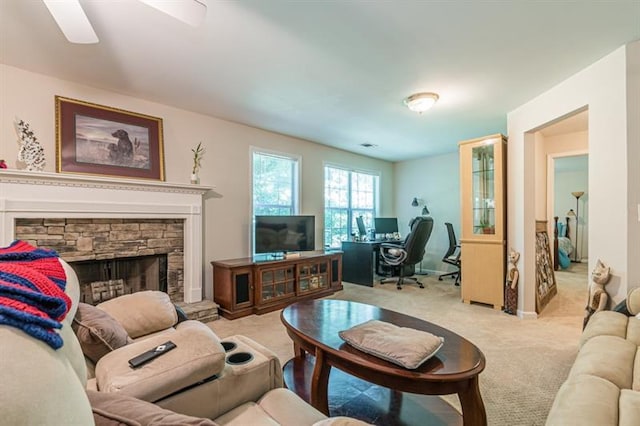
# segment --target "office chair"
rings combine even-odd
[[[411,276],[415,274],[415,265],[421,261],[425,253],[425,248],[431,234],[433,226],[433,219],[430,217],[416,217],[412,222],[410,226],[410,231],[403,243],[384,243],[380,245],[380,254],[382,266],[389,266],[394,276],[398,276],[397,281],[394,279],[385,279],[381,280],[381,284],[388,282],[396,282],[398,290],[402,289],[402,284],[407,280],[418,284],[420,288],[424,288],[423,284],[416,278]]]
[[[451,223],[444,223],[447,229],[449,241],[449,247],[442,260],[443,262],[456,267],[455,271],[439,275],[437,280],[441,281],[445,277],[449,276],[455,279],[455,285],[459,287],[461,278],[461,249],[457,242],[453,226]]]

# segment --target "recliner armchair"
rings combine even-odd
[[[71,300],[70,309],[56,332],[62,339],[62,346],[57,350],[20,329],[0,324],[0,359],[2,363],[0,382],[5,391],[0,393],[1,425],[93,425],[95,420],[102,424],[144,425],[150,424],[229,425],[265,424],[274,425],[314,425],[341,418],[329,419],[289,390],[282,388],[280,363],[274,353],[245,337],[235,335],[236,348],[227,353],[215,334],[205,325],[196,321],[185,321],[174,327],[163,321],[176,319],[165,298],[153,293],[107,302],[109,310],[137,340],[102,355],[95,365],[95,376],[90,381],[87,390],[87,364],[79,341],[71,326],[77,310],[80,292],[76,274],[66,262],[59,260],[67,276],[65,293]],[[174,341],[177,347],[138,369],[128,368],[128,359],[168,340]],[[254,359],[232,365],[228,362],[235,351],[248,351]],[[163,330],[152,332],[148,330],[162,324]],[[215,375],[204,380],[198,379],[215,371]],[[352,424],[365,424],[354,419],[347,419]],[[143,313],[136,322],[134,312]],[[191,385],[183,388],[188,381]]]
[[[425,252],[426,245],[430,237],[433,226],[433,219],[430,217],[423,217],[419,216],[412,220],[410,226],[410,232],[403,243],[399,244],[391,243],[383,243],[380,247],[380,256],[382,260],[382,266],[388,266],[393,273],[399,277],[397,279],[383,279],[380,283],[395,282],[398,290],[402,289],[402,284],[406,281],[410,281],[419,285],[420,289],[425,287],[417,278],[411,276],[415,274],[415,265],[423,259]]]
[[[438,280],[441,281],[445,277],[451,277],[455,279],[454,285],[458,286],[460,285],[461,277],[461,249],[457,241],[452,223],[445,223],[448,233],[449,245],[448,249],[442,259],[443,262],[456,267],[454,271],[438,275]]]

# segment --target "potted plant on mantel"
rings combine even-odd
[[[202,142],[199,142],[195,148],[192,148],[193,156],[193,165],[190,180],[191,184],[199,184],[200,180],[199,179],[198,172],[201,166],[201,162],[203,155],[205,151],[204,147],[202,147]]]

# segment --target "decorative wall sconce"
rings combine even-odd
[[[417,197],[414,197],[412,201],[411,206],[415,207],[419,206],[419,203]]]

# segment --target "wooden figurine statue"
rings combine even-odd
[[[517,268],[517,263],[521,254],[513,249],[511,249],[508,257],[509,263],[514,266],[509,268],[507,275],[505,286],[505,304],[504,311],[512,315],[516,315],[517,311],[518,295],[518,284],[519,272]]]
[[[596,263],[596,266],[592,272],[592,283],[589,288],[589,298],[587,306],[585,308],[585,315],[583,323],[583,330],[590,318],[594,313],[606,309],[609,297],[604,288],[604,287],[608,282],[610,278],[610,268],[598,259]]]

